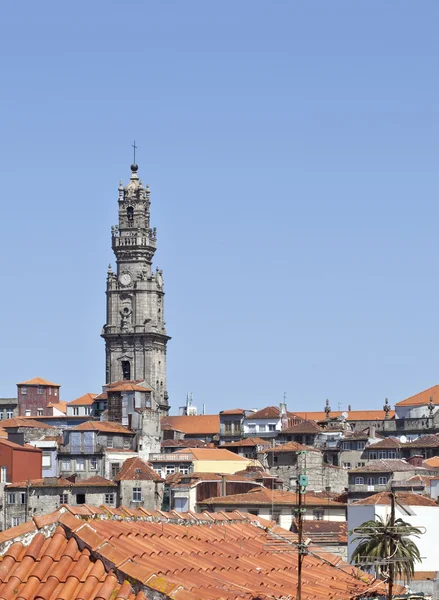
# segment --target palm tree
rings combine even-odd
[[[414,574],[414,566],[416,562],[421,562],[420,552],[416,544],[410,537],[420,537],[422,530],[409,524],[400,518],[395,520],[392,514],[385,519],[378,515],[375,520],[369,520],[351,532],[355,535],[352,541],[360,541],[353,553],[351,561],[359,565],[370,565],[376,562],[375,566],[377,575],[389,580],[389,596],[391,596],[391,586],[395,577],[398,576],[408,583]]]

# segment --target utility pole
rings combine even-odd
[[[297,483],[298,504],[297,513],[298,546],[298,570],[297,593],[297,600],[302,600],[302,568],[304,557],[307,553],[307,549],[303,542],[303,514],[305,509],[303,509],[303,494],[306,493],[306,488],[308,484],[308,477],[305,473],[298,474]],[[298,451],[296,455],[306,454],[306,451]]]
[[[395,573],[394,566],[395,568],[394,555],[396,550],[394,540],[395,518],[395,495],[392,490],[390,493],[391,504],[390,525],[390,536],[389,553],[390,557],[389,566],[389,573],[388,596],[388,600],[392,600],[393,596],[394,574]]]

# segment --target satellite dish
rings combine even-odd
[[[407,437],[405,435],[401,435],[403,436],[400,436],[400,442],[402,443],[406,443],[407,441]]]
[[[349,418],[348,417],[348,411],[347,413],[346,411],[342,413],[342,417],[345,419]]]

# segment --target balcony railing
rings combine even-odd
[[[79,447],[61,446],[58,449],[58,454],[63,455],[67,455],[74,454],[72,455],[81,454],[104,454],[106,449],[102,444],[96,444],[92,447],[82,447],[84,446]]]
[[[389,484],[349,484],[349,492],[354,493],[376,493],[386,491],[388,491],[390,488]]]
[[[195,459],[191,454],[179,453],[154,453],[149,455],[149,461],[174,463],[175,462],[189,461],[191,462]]]

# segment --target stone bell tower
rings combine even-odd
[[[156,228],[150,228],[150,192],[148,184],[144,187],[137,174],[138,165],[132,164],[130,182],[125,186],[120,181],[118,202],[119,208],[119,224],[112,228],[112,246],[116,259],[116,273],[109,265],[107,277],[107,320],[102,332],[106,349],[106,383],[124,380],[143,380],[153,389],[156,405],[163,414],[169,410],[166,382],[166,351],[167,343],[170,338],[166,333],[164,318],[164,288],[162,270],[152,270],[152,262],[156,247]]]

